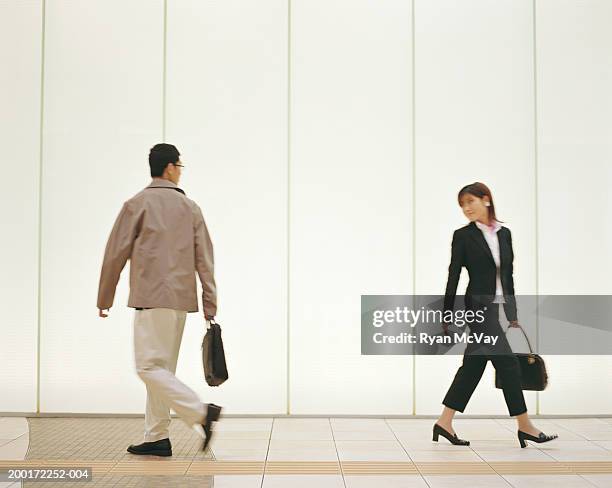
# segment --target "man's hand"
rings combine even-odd
[[[105,309],[99,309],[99,317],[100,317],[104,318],[108,316],[108,314],[106,314],[102,311]],[[110,309],[106,309],[107,311]]]
[[[512,320],[514,321],[509,321],[509,327],[512,327],[519,328],[520,326],[518,322],[518,320]]]

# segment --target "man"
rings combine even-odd
[[[100,317],[108,317],[103,311],[112,307],[117,283],[127,260],[130,259],[130,290],[128,306],[135,308],[134,327],[134,353],[137,373],[146,385],[147,395],[145,418],[144,443],[127,447],[129,453],[172,456],[172,448],[169,437],[170,407],[174,410],[188,426],[203,429],[204,451],[212,437],[212,423],[220,418],[221,406],[201,403],[195,392],[175,377],[178,354],[187,312],[198,312],[195,271],[199,276],[203,288],[202,299],[207,326],[216,314],[216,286],[214,278],[213,247],[200,207],[177,186],[183,166],[176,147],[169,144],[157,144],[150,150],[149,162],[152,181],[147,187],[125,202],[116,220],[107,243],[100,278],[97,305]]]

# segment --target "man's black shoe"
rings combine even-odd
[[[213,433],[212,426],[212,422],[218,421],[222,407],[214,404],[208,404],[207,409],[207,413],[205,422],[202,426],[205,434],[205,437],[202,450],[205,451],[209,443],[212,438]]]
[[[134,454],[143,455],[170,456],[172,456],[172,447],[169,438],[165,438],[157,441],[148,442],[144,442],[140,444],[136,445],[130,445],[127,449],[127,451]]]

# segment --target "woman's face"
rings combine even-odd
[[[480,198],[468,193],[462,196],[460,201],[462,210],[465,216],[471,221],[484,221],[488,220],[488,208],[485,204],[488,200],[487,196]]]

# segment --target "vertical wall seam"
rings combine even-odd
[[[287,172],[287,213],[286,218],[287,234],[286,238],[287,242],[287,256],[286,265],[287,269],[286,280],[287,286],[286,317],[286,331],[287,335],[286,350],[286,413],[290,416],[290,217],[291,203],[290,199],[291,153],[291,0],[288,0],[287,7],[287,105]]]
[[[411,86],[412,120],[411,134],[412,138],[412,256],[412,270],[412,284],[413,304],[416,291],[416,135],[416,131],[415,127],[416,115],[415,90],[415,50],[415,0],[412,0],[411,11],[411,65],[412,71],[411,76],[412,88]],[[416,358],[413,345],[412,364],[412,386],[413,390],[412,399],[412,414],[416,416]]]
[[[162,78],[162,140],[165,144],[166,140],[166,84],[167,72],[166,68],[167,64],[167,0],[164,0],[163,7],[163,55]]]
[[[537,73],[537,53],[536,16],[537,12],[536,5],[536,0],[532,0],[532,16],[533,72],[534,108],[534,167],[535,227],[535,265],[536,271],[535,275],[536,287],[536,351],[539,351],[539,274],[540,270],[539,263],[539,222],[538,191],[539,187],[538,176],[538,154],[539,150],[538,137],[538,124]],[[536,414],[540,415],[540,397],[539,392],[536,392]]]
[[[42,8],[41,35],[41,60],[40,83],[40,101],[39,124],[39,170],[38,193],[38,257],[37,270],[38,274],[37,279],[37,339],[36,362],[37,373],[36,378],[36,413],[40,413],[40,360],[41,342],[40,338],[41,334],[41,294],[42,288],[41,284],[42,250],[42,186],[43,144],[44,96],[44,77],[45,55],[45,35],[46,13],[46,0],[42,0],[41,4]]]

